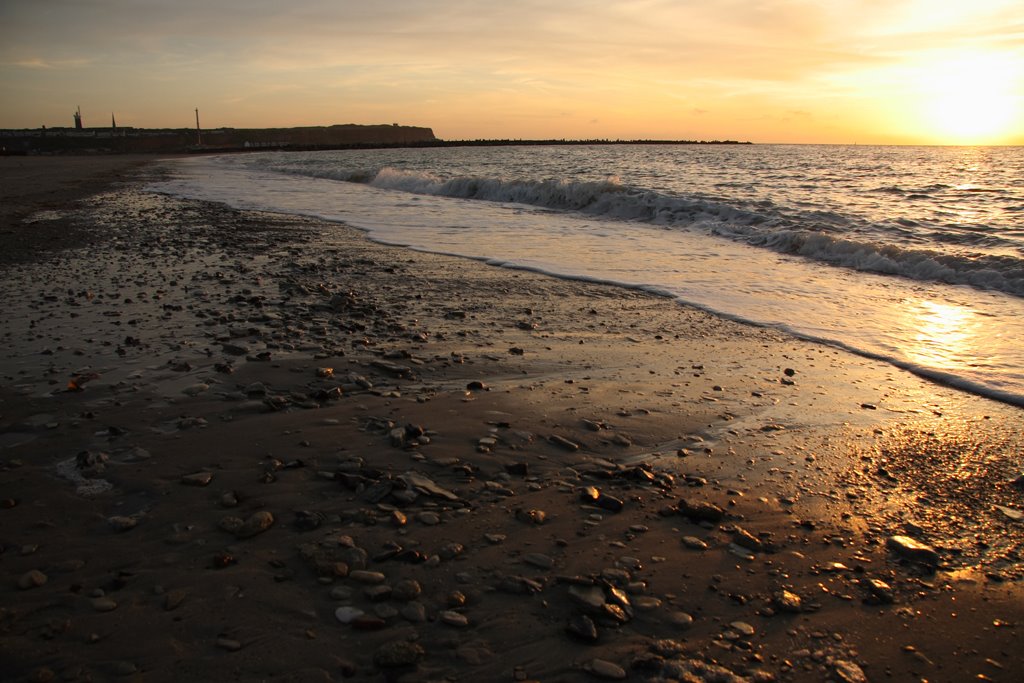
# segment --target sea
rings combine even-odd
[[[819,145],[616,144],[467,147],[299,152],[256,152],[173,160],[168,180],[150,185],[152,191],[234,207],[312,216],[358,228],[382,243],[480,260],[497,267],[520,269],[654,292],[725,317],[778,330],[881,360],[931,380],[1024,407],[1024,147],[966,147]]]

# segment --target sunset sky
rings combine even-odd
[[[81,106],[86,126],[108,126],[113,112],[119,125],[143,127],[191,127],[198,106],[204,127],[258,127],[391,122],[428,126],[443,139],[502,138],[740,139],[757,142],[964,143],[1024,144],[1024,5],[1018,0],[636,0],[621,3],[593,0],[474,2],[467,0],[361,0],[3,0],[0,4],[0,128],[71,126],[74,108]]]

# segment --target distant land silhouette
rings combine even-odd
[[[113,122],[110,127],[62,127],[30,129],[0,129],[0,153],[8,155],[155,153],[196,153],[274,150],[306,151],[313,150],[408,147],[547,145],[676,144],[752,144],[735,141],[656,140],[562,139],[537,140],[513,139],[447,141],[436,138],[431,128],[413,126],[344,124],[324,126],[281,128],[152,129],[116,126]]]

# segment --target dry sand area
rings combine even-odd
[[[1021,680],[1024,664],[1022,411],[930,383],[872,360],[715,317],[656,296],[378,245],[346,226],[277,215],[249,213],[144,192],[144,183],[165,171],[134,159],[2,159],[4,202],[0,232],[0,567],[0,679],[15,681],[906,681]]]

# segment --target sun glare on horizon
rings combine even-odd
[[[919,82],[920,103],[917,114],[926,134],[943,144],[997,144],[1007,140],[1016,133],[1014,126],[1024,120],[1021,110],[1021,96],[1017,91],[1019,69],[1013,58],[995,53],[961,53],[946,56],[922,67]]]

